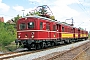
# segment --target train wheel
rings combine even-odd
[[[27,49],[30,50],[31,50],[31,46],[29,45],[27,45]]]
[[[38,49],[36,50],[41,49],[41,45],[39,44],[37,44],[36,49]]]
[[[65,44],[69,44],[70,42],[70,40],[66,40],[65,42],[64,40]]]
[[[70,43],[72,43],[72,40],[70,40]]]
[[[40,42],[41,48],[44,48],[44,43],[42,42],[41,44]]]
[[[42,42],[41,44],[41,48],[46,48],[47,46],[46,42]]]
[[[47,42],[47,46],[50,47],[51,46],[51,42]]]
[[[31,49],[36,49],[36,44],[34,43],[31,44]]]
[[[54,46],[56,44],[53,42],[51,42],[51,46]]]
[[[48,46],[47,42],[46,41],[44,45],[46,49]]]

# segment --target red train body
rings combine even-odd
[[[48,18],[37,16],[27,16],[25,17],[24,17],[18,20],[17,23],[17,38],[16,43],[19,42],[19,44],[23,44],[24,47],[29,49],[33,48],[37,49],[44,48],[44,47],[56,45],[62,43],[68,43],[80,40],[83,40],[81,39],[86,40],[88,37],[88,32],[86,30],[82,30],[75,27],[73,27],[69,25],[64,24],[54,20]]]
[[[39,10],[37,10],[40,15],[38,16],[27,16],[22,18],[17,21],[17,40],[15,41],[17,45],[18,42],[20,46],[22,44],[25,48],[32,49],[32,48],[36,49],[45,48],[49,46],[52,46],[63,43],[68,43],[75,42],[81,40],[86,40],[88,37],[88,32],[84,30],[79,29],[66,24],[62,23],[58,21],[55,21],[55,19],[52,15],[52,18],[48,13],[46,9],[49,8],[50,11],[50,8],[46,5],[42,5],[44,6],[39,6]]]

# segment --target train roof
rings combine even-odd
[[[63,24],[65,23],[61,23],[61,22],[56,20],[52,20],[52,19],[40,16],[35,15],[31,16],[33,15],[29,16],[22,17],[25,18],[32,17],[36,18],[40,18],[46,20],[48,20],[52,22],[56,22],[58,24]],[[65,25],[67,25],[66,23]]]
[[[52,19],[40,16],[34,15],[30,15],[32,16],[26,16],[21,18],[26,18],[31,17],[38,18],[51,21],[52,22],[56,22],[57,24],[61,24],[72,27],[73,28],[77,28],[73,26],[71,26],[68,24],[66,24],[56,20],[52,20]],[[77,29],[79,29],[78,27]],[[82,30],[81,28],[80,30]]]
[[[52,20],[52,19],[40,16],[34,15],[30,15],[32,16],[26,16],[21,18],[26,18],[30,17],[39,18],[46,20],[48,20],[52,22],[56,22],[58,24],[63,24],[69,26],[71,25],[68,24],[66,24],[56,20]],[[71,26],[71,27],[72,27],[73,26]]]
[[[36,18],[40,18],[46,20],[48,20],[54,22],[56,21],[49,18],[44,17],[35,15],[30,15],[32,16],[26,16],[21,18],[33,17]]]

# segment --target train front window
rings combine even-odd
[[[28,28],[31,29],[35,28],[34,27],[34,22],[29,22],[28,24]]]
[[[21,23],[20,26],[20,30],[24,30],[26,28],[26,24],[25,23]]]

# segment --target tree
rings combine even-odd
[[[17,20],[19,20],[19,18],[23,17],[18,14],[15,18],[14,16],[14,20],[16,24]]]
[[[29,12],[28,14],[27,12],[26,16],[30,16]]]
[[[16,30],[13,25],[12,25],[5,23],[1,23],[0,21],[0,32],[1,30],[0,35],[0,46],[6,46],[16,39]]]
[[[40,16],[40,15],[39,11],[33,11],[35,12],[30,12],[29,11],[30,15],[35,15]],[[27,16],[27,15],[26,14],[26,16]]]

